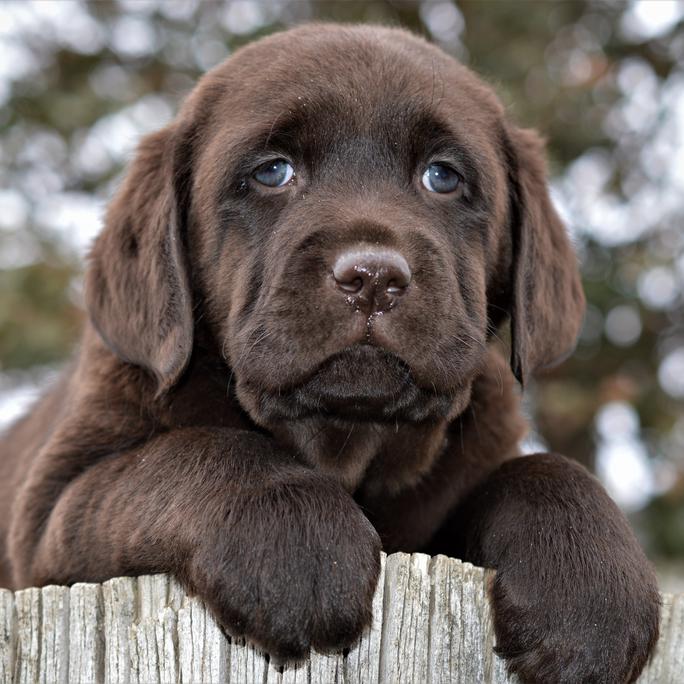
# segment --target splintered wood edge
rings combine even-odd
[[[382,557],[381,574],[373,601],[373,620],[359,641],[342,654],[312,653],[306,661],[282,667],[275,666],[267,656],[251,645],[226,638],[200,600],[186,596],[176,580],[165,575],[115,578],[100,585],[80,583],[67,588],[55,586],[11,592],[0,588],[0,683],[27,684],[42,682],[61,684],[82,683],[163,684],[212,682],[274,684],[391,684],[408,682],[436,684],[511,683],[517,679],[506,674],[505,663],[493,653],[495,641],[487,590],[494,573],[448,557],[398,553]],[[660,641],[651,662],[638,681],[642,684],[676,684],[684,681],[684,595],[663,595]]]

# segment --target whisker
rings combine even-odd
[[[235,368],[241,364],[243,360],[254,348],[258,344],[269,337],[272,333],[265,329],[249,347],[245,344],[238,358],[235,363],[230,365],[231,371],[229,377],[226,391],[227,395],[229,394],[232,381],[235,372]]]
[[[355,423],[352,422],[351,427],[344,442],[341,447],[336,456],[335,459],[336,460],[340,457],[344,450],[350,438],[352,433],[355,426]]]

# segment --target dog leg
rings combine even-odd
[[[591,682],[614,683],[634,681],[643,668],[658,637],[659,596],[653,571],[624,517],[595,478],[582,467],[560,456],[541,454],[513,459],[503,464],[468,496],[449,524],[457,542],[452,550],[468,561],[496,569],[497,573],[491,588],[498,653],[507,659],[510,671],[517,673],[523,682]],[[439,535],[443,540],[450,530],[445,527]]]
[[[43,466],[35,468],[15,507],[12,557],[23,559],[23,566],[14,568],[21,584],[69,583],[76,581],[101,581],[113,576],[160,572],[173,572],[186,588],[204,599],[225,629],[234,636],[245,636],[278,658],[302,658],[312,645],[321,650],[345,647],[355,640],[370,620],[372,598],[379,571],[380,544],[377,534],[345,489],[301,464],[262,435],[245,431],[195,428],[179,430],[156,437],[142,447],[100,460],[64,486],[33,547],[29,547],[22,521],[28,520],[33,494],[42,494],[55,470],[43,467],[50,454],[43,454]]]

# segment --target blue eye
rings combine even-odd
[[[438,163],[433,163],[428,166],[421,179],[423,186],[429,191],[443,194],[455,191],[458,187],[461,181],[460,175],[450,167],[444,164]]]
[[[281,187],[287,184],[294,176],[294,170],[291,164],[284,159],[277,159],[267,162],[258,167],[252,176],[260,183],[269,187]]]

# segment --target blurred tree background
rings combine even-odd
[[[537,427],[526,448],[548,448],[570,455],[595,469],[618,502],[630,513],[645,546],[662,567],[684,556],[684,196],[684,3],[675,0],[591,1],[384,0],[375,2],[298,0],[203,2],[196,0],[126,0],[93,2],[5,0],[0,6],[0,420],[7,424],[69,354],[81,325],[81,277],[87,245],[100,228],[103,211],[140,136],[167,123],[198,76],[245,43],[270,32],[310,19],[379,22],[404,26],[421,33],[479,72],[494,86],[518,122],[541,130],[548,139],[554,198],[578,246],[590,306],[580,344],[573,358],[531,387],[529,409]]]

